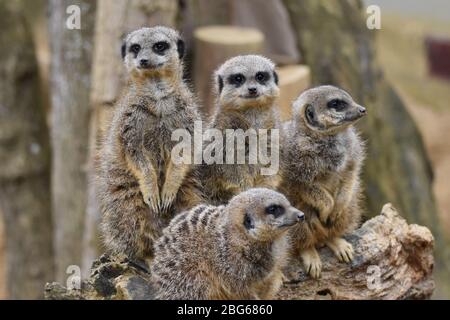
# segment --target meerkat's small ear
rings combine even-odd
[[[177,44],[177,49],[179,57],[181,60],[184,56],[185,52],[185,44],[183,40],[182,39],[178,39]]]
[[[246,213],[244,217],[244,227],[248,230],[253,229],[255,227],[254,224],[252,217],[251,218],[250,214]]]
[[[308,104],[305,108],[305,116],[308,122],[312,125],[316,124],[315,113],[313,109],[312,105]]]
[[[121,47],[121,53],[122,59],[124,59],[126,55],[126,42],[124,42]]]
[[[279,81],[279,79],[278,75],[276,71],[274,71],[273,74],[275,84],[278,85]]]
[[[217,78],[218,76],[217,80],[218,88],[218,93],[220,94],[224,86],[224,82],[222,76],[218,75]]]

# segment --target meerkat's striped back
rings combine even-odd
[[[188,211],[177,215],[163,232],[163,236],[155,243],[155,259],[152,265],[152,276],[157,287],[163,288],[157,299],[207,299],[206,281],[190,281],[191,277],[196,278],[204,272],[209,273],[208,265],[211,265],[211,252],[216,251],[215,242],[211,239],[217,239],[217,230],[221,224],[220,219],[224,206],[219,207],[207,205],[200,205]],[[174,279],[177,279],[177,285],[173,286]],[[183,274],[182,279],[180,284],[180,273]],[[190,293],[190,297],[186,297],[185,293]]]

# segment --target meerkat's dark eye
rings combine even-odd
[[[268,80],[270,76],[269,77],[269,73],[265,72],[258,72],[255,77],[256,81],[257,81],[262,84],[263,84]]]
[[[133,54],[137,55],[141,49],[141,46],[138,44],[134,44],[130,46],[130,52],[135,53]]]
[[[327,103],[328,108],[331,108],[336,110],[337,111],[343,110],[347,105],[348,104],[344,101],[339,99],[333,99]]]
[[[274,204],[269,206],[265,208],[266,214],[274,215],[272,216],[277,217],[278,217],[283,214],[284,214],[285,210],[285,208],[284,207],[279,205]]]
[[[233,74],[235,75],[231,75],[228,80],[229,83],[235,85],[235,86],[239,86],[243,84],[245,82],[245,78],[244,75],[240,74]]]
[[[153,46],[153,51],[158,54],[161,54],[168,49],[169,49],[169,45],[168,43],[164,41],[162,41],[155,43]]]

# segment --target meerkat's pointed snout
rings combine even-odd
[[[361,116],[363,116],[367,114],[367,111],[365,107],[361,106],[359,106],[358,109]]]
[[[293,208],[294,212],[295,212],[296,216],[298,222],[303,222],[305,219],[305,214],[301,211],[295,208]]]
[[[293,226],[300,222],[302,222],[305,220],[305,216],[303,212],[299,210],[294,207],[290,207],[288,210],[288,212],[285,223],[284,222],[283,226]]]
[[[357,121],[363,117],[367,114],[367,112],[366,108],[360,105],[356,104],[355,105],[352,109],[348,114],[347,117],[348,121],[354,122]]]
[[[293,226],[304,221],[305,219],[305,214],[301,211],[291,206],[286,211],[284,217],[282,217],[282,223],[277,227],[284,229],[284,228],[288,228]]]

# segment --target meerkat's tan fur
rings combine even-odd
[[[224,164],[211,164],[202,166],[201,174],[204,185],[205,194],[209,196],[211,202],[217,204],[224,204],[234,195],[253,187],[260,187],[277,188],[279,181],[279,175],[261,175],[261,168],[265,166],[260,163],[254,164],[249,164],[249,141],[245,145],[246,164],[226,164],[227,155],[236,151],[228,150],[225,136],[228,129],[241,130],[255,135],[259,142],[259,129],[268,129],[268,138],[267,143],[268,155],[271,151],[271,130],[280,127],[279,117],[275,105],[279,93],[278,80],[274,65],[269,59],[255,55],[246,55],[232,58],[219,67],[214,76],[217,98],[215,113],[209,127],[219,130],[223,133],[223,152]],[[241,149],[244,146],[236,146]]]
[[[152,274],[157,290],[157,299],[271,299],[277,293],[282,281],[282,269],[287,263],[289,249],[288,230],[298,223],[303,223],[304,214],[290,205],[286,197],[275,191],[263,188],[255,188],[242,193],[232,198],[227,206],[219,206],[201,205],[174,218],[155,245],[155,259],[152,265]]]
[[[300,95],[293,105],[293,119],[284,125],[281,142],[282,180],[279,190],[284,193],[294,206],[305,212],[306,223],[295,227],[292,232],[295,250],[302,257],[305,268],[313,278],[319,278],[322,265],[316,247],[322,244],[327,245],[341,261],[350,262],[353,257],[353,247],[341,237],[351,231],[358,225],[361,214],[359,201],[361,196],[360,173],[364,157],[364,145],[355,129],[352,125],[366,114],[366,109],[357,104],[347,92],[332,86],[321,86],[306,91]]]
[[[193,96],[182,79],[184,44],[176,31],[165,27],[155,27],[136,30],[127,36],[122,51],[124,62],[128,75],[128,83],[121,98],[118,102],[100,154],[100,164],[98,172],[99,196],[103,215],[102,224],[102,233],[107,250],[113,253],[125,254],[132,258],[145,260],[152,257],[153,243],[161,234],[162,230],[174,215],[181,210],[191,208],[202,201],[197,181],[189,165],[175,165],[171,158],[171,151],[176,142],[171,140],[171,133],[177,129],[185,129],[192,133],[195,120],[201,120]]]

